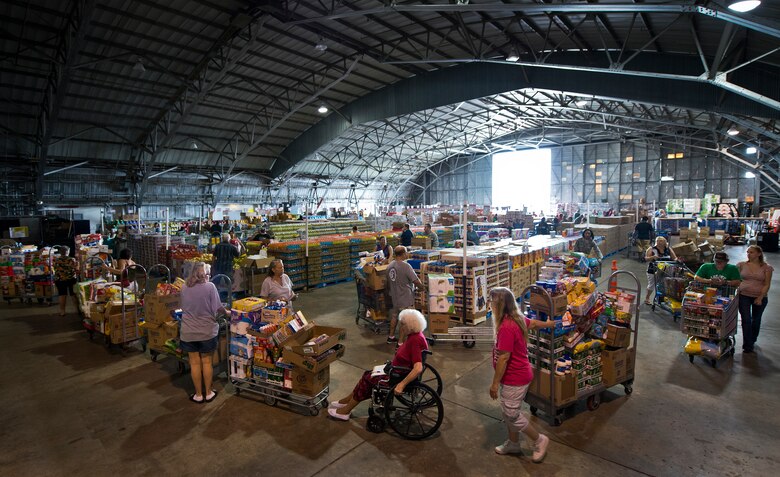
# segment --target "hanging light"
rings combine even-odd
[[[674,181],[674,178],[671,176],[662,176],[659,180],[663,182]]]
[[[142,73],[146,72],[146,69],[140,56],[136,56],[136,62],[133,67],[132,69],[133,71],[138,73]]]
[[[747,12],[752,10],[758,7],[762,2],[758,0],[737,0],[729,3],[728,9],[741,13]]]
[[[746,149],[746,153],[749,154],[756,154],[757,152],[757,148],[755,147],[749,147]]]
[[[746,173],[745,171],[744,177],[749,179],[752,178],[756,178],[755,173],[748,171]]]
[[[584,100],[579,100],[575,102],[576,106],[580,106],[581,107],[587,105],[589,101],[582,99]]]
[[[321,114],[324,114],[328,112],[328,107],[323,104],[321,105],[320,105],[317,111]]]
[[[519,54],[516,48],[515,47],[511,47],[509,53],[506,58],[506,61],[511,62],[516,62],[520,59]]]
[[[198,149],[199,147],[197,143],[193,140],[191,143],[191,148],[194,149]]]
[[[735,128],[732,128],[728,130],[727,134],[731,136],[735,136],[739,134],[739,130]]]

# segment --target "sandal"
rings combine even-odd
[[[210,398],[205,398],[205,402],[207,402],[208,403],[213,401],[217,397],[218,393],[216,390],[212,390],[213,396]]]
[[[199,404],[201,404],[205,402],[205,401],[202,395],[200,400],[197,400],[196,398],[196,394],[192,394],[189,396],[189,400],[194,403]]]

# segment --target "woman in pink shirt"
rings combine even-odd
[[[493,317],[496,340],[493,352],[494,375],[490,390],[491,399],[499,399],[504,419],[508,429],[509,439],[495,448],[495,452],[502,455],[520,453],[519,433],[522,432],[533,441],[533,462],[538,463],[544,459],[550,439],[536,430],[521,411],[521,407],[530,383],[533,379],[533,372],[528,359],[527,344],[529,329],[548,328],[554,327],[554,321],[531,320],[520,314],[514,295],[508,288],[498,287],[490,291],[489,299]]]
[[[747,248],[747,260],[737,264],[742,280],[739,289],[739,310],[742,320],[743,342],[743,353],[754,353],[754,345],[757,339],[760,329],[762,315],[767,304],[767,295],[772,281],[773,268],[764,261],[763,251],[760,246],[752,245]]]

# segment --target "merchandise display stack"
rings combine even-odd
[[[350,265],[350,243],[348,238],[344,237],[329,237],[320,240],[321,256],[321,283],[335,283],[350,278],[352,274],[352,268]],[[312,273],[315,269],[310,260],[309,267],[309,272]]]
[[[711,366],[716,367],[719,360],[729,356],[733,356],[735,352],[735,336],[737,332],[738,318],[738,301],[736,297],[734,288],[726,286],[718,287],[704,287],[698,288],[694,287],[686,292],[683,299],[681,329],[688,337],[684,350],[689,356],[691,363],[696,355],[710,361]]]
[[[25,270],[26,278],[25,291],[27,296],[34,297],[40,302],[47,299],[50,303],[55,294],[53,270],[50,265],[50,260],[49,253],[53,253],[51,248],[46,250],[31,252],[25,254]]]
[[[202,254],[198,250],[197,246],[184,244],[176,244],[171,246],[166,250],[166,246],[161,246],[158,250],[158,254],[156,264],[164,264],[169,268],[173,277],[187,277],[184,273],[184,265],[187,261],[199,258]]]
[[[160,235],[143,235],[133,234],[128,237],[127,247],[132,253],[133,261],[147,269],[156,264],[160,263],[158,254],[161,247],[164,249],[166,245],[166,236]],[[184,237],[176,236],[171,236],[169,245],[183,245],[185,242]]]
[[[159,283],[154,292],[145,294],[144,301],[144,322],[142,327],[146,333],[148,346],[155,354],[172,354],[181,357],[178,341],[181,316],[175,313],[181,306],[180,290],[185,282],[178,278],[174,283],[170,284]]]
[[[343,356],[345,349],[346,329],[321,326],[308,322],[302,312],[292,313],[282,302],[266,302],[261,299],[249,298],[235,302],[231,311],[229,339],[228,372],[231,383],[240,391],[247,391],[264,396],[266,404],[273,405],[281,401],[296,409],[302,409],[309,414],[316,415],[320,408],[326,408],[330,377],[329,368],[330,364]]]
[[[33,281],[28,280],[28,272],[32,267],[33,259],[27,255],[37,252],[37,248],[33,246],[25,246],[8,253],[4,253],[0,259],[0,284],[2,287],[2,296],[5,300],[18,299],[25,301],[35,296],[35,289]]]
[[[322,245],[316,241],[309,241],[308,260],[305,255],[305,244],[303,254],[297,262],[293,262],[295,272],[299,270],[303,273],[299,281],[303,284],[310,287],[316,287],[324,282],[323,257]],[[293,279],[293,284],[297,283]]]
[[[635,224],[629,224],[620,225],[612,224],[593,224],[589,225],[581,224],[575,225],[575,230],[580,234],[583,229],[590,228],[596,237],[603,237],[603,241],[597,243],[599,248],[604,256],[607,256],[623,249],[628,246],[628,236],[633,231]]]
[[[427,301],[429,306],[427,312],[432,313],[449,313],[452,319],[460,321],[467,325],[476,325],[486,320],[488,310],[487,303],[487,264],[490,259],[486,257],[469,257],[467,262],[465,290],[463,283],[463,270],[462,263],[457,263],[453,261],[448,261],[447,256],[443,256],[441,261],[427,262],[421,265],[421,270],[425,270],[427,281],[420,279],[424,284],[429,283],[431,274],[448,274],[454,277],[454,284],[453,309],[448,307],[448,311],[441,311],[441,308],[431,308],[431,302]],[[426,289],[425,293],[430,297],[430,291]],[[441,306],[448,305],[442,301]],[[455,256],[449,256],[451,260]]]
[[[428,313],[428,329],[431,334],[444,334],[448,333],[450,317],[456,313],[455,304],[455,279],[450,273],[428,273],[425,280],[426,288],[427,292],[422,304],[424,308],[423,313]]]
[[[376,247],[376,236],[373,234],[362,234],[349,237],[349,251],[351,268],[354,268],[358,266],[360,262],[360,252],[373,252]]]
[[[337,219],[333,220],[324,220],[310,221],[308,225],[308,234],[310,238],[331,235],[346,235],[350,233],[353,226],[357,226],[359,232],[367,232],[371,230],[370,226],[366,221],[358,220],[352,220]],[[297,240],[304,236],[306,229],[306,223],[303,221],[293,221],[289,222],[270,223],[269,229],[277,240]]]

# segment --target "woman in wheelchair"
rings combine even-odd
[[[548,437],[540,433],[531,425],[526,417],[520,410],[530,383],[533,379],[533,372],[528,357],[527,345],[529,329],[548,328],[554,327],[554,320],[542,321],[528,319],[520,313],[514,295],[508,288],[498,287],[491,290],[489,296],[493,317],[496,340],[493,353],[494,376],[489,391],[492,400],[499,399],[504,420],[508,429],[509,439],[495,448],[495,452],[502,455],[520,453],[519,432],[523,433],[533,441],[532,461],[538,463],[544,459],[549,441]]]
[[[402,335],[406,334],[406,341],[397,349],[391,366],[411,369],[409,373],[399,382],[394,386],[394,394],[401,394],[409,383],[414,382],[423,371],[423,351],[428,349],[427,341],[423,334],[427,324],[425,318],[419,311],[412,309],[407,309],[400,312],[399,317],[399,323],[402,328]],[[328,413],[332,418],[347,421],[350,417],[351,411],[361,402],[372,397],[372,389],[387,375],[372,376],[372,370],[364,371],[362,376],[351,393],[340,400],[331,402]]]

